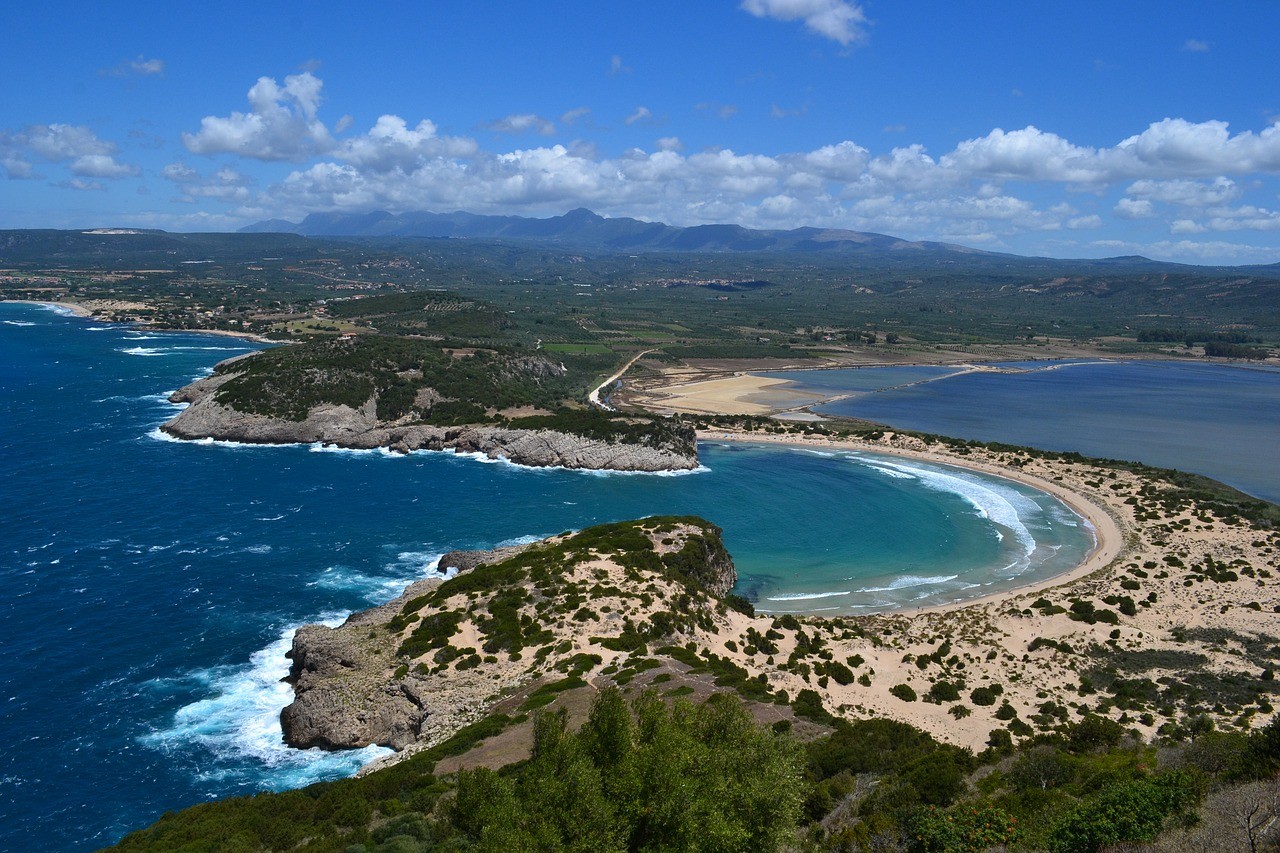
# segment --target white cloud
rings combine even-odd
[[[105,154],[87,154],[76,158],[69,164],[69,169],[73,174],[89,177],[115,179],[139,174],[139,169],[135,166],[119,163],[112,156]]]
[[[1155,259],[1191,263],[1229,263],[1234,264],[1275,263],[1277,252],[1275,246],[1261,246],[1222,241],[1203,241],[1187,240],[1141,243],[1117,240],[1100,240],[1089,244],[1110,254],[1138,254]]]
[[[189,151],[199,154],[231,153],[254,159],[274,161],[303,160],[330,150],[334,143],[327,128],[317,117],[323,82],[309,72],[286,77],[283,88],[273,78],[261,77],[248,92],[250,113],[234,112],[228,117],[205,116],[197,133],[183,133],[183,142]]]
[[[1186,40],[1183,44],[1182,48],[1184,51],[1201,53],[1209,51],[1212,46],[1209,42],[1202,40],[1192,38]]]
[[[757,17],[788,21],[803,21],[806,27],[816,34],[847,46],[864,39],[867,20],[864,12],[858,4],[844,0],[742,0],[740,8]]]
[[[495,132],[510,134],[519,134],[533,132],[542,135],[551,135],[555,133],[555,124],[550,120],[531,113],[509,115],[501,119],[496,120],[485,125],[486,128]]]
[[[99,74],[106,76],[120,77],[129,76],[149,76],[162,75],[166,67],[165,61],[157,58],[146,59],[143,55],[139,55],[135,59],[123,61],[112,68],[100,70]]]
[[[624,120],[627,125],[631,125],[640,122],[651,122],[653,119],[653,114],[651,110],[644,106],[638,106],[633,113],[632,113]]]
[[[1242,192],[1241,188],[1231,179],[1224,177],[1219,177],[1209,183],[1182,179],[1161,181],[1141,180],[1135,182],[1125,191],[1129,196],[1185,206],[1193,206],[1220,205],[1239,198]]]
[[[129,65],[133,73],[145,76],[163,74],[165,67],[165,62],[159,58],[145,59],[141,56],[130,62]]]
[[[1280,231],[1280,215],[1268,208],[1280,169],[1280,128],[1231,133],[1225,123],[1165,119],[1109,147],[1091,148],[1033,126],[1012,130],[996,129],[936,154],[919,145],[902,145],[877,154],[850,139],[802,151],[767,154],[717,148],[687,152],[676,135],[653,139],[652,150],[601,151],[592,140],[487,151],[473,138],[442,136],[434,122],[383,114],[369,130],[332,140],[318,116],[320,81],[312,77],[308,87],[255,85],[251,114],[232,116],[244,126],[236,144],[223,149],[256,158],[290,152],[309,160],[261,191],[235,175],[202,175],[184,164],[172,164],[164,173],[186,200],[217,199],[258,217],[296,217],[316,210],[469,210],[482,213],[558,214],[571,207],[588,206],[606,215],[626,215],[684,225],[728,221],[764,227],[810,225],[878,231],[915,239],[952,239],[1004,247],[1033,232],[1098,230],[1128,220],[1146,220],[1179,235],[1232,231]],[[39,135],[40,147],[70,166],[111,146],[74,128]],[[12,134],[0,137],[0,164],[17,177],[37,150]],[[496,131],[535,133],[557,128],[554,120],[529,111],[487,125]],[[109,163],[83,160],[84,177],[111,176]],[[1068,203],[1082,189],[1100,200],[1083,213]],[[625,119],[628,124],[661,124],[643,105]],[[559,117],[563,127],[590,115],[581,106]]]
[[[361,168],[383,173],[395,170],[410,171],[419,168],[435,158],[465,158],[474,155],[479,149],[474,140],[461,137],[442,137],[437,135],[437,128],[431,121],[423,119],[411,130],[403,118],[393,115],[382,115],[365,135],[344,141],[335,153],[341,159]]]
[[[116,179],[140,174],[136,166],[119,162],[115,156],[117,147],[114,143],[101,139],[88,127],[54,123],[46,125],[33,125],[18,133],[0,132],[0,163],[10,179],[34,177],[31,159],[36,158],[49,162],[66,165],[71,173],[82,178]],[[59,184],[76,189],[103,189],[100,183],[85,181],[72,181]]]
[[[202,199],[212,199],[243,204],[251,200],[251,194],[248,187],[251,182],[247,176],[229,167],[222,167],[207,177],[182,162],[167,164],[161,171],[162,176],[179,186],[182,201],[192,202]]]
[[[632,69],[624,64],[622,57],[618,55],[613,55],[610,59],[610,75],[613,76],[624,73],[631,73]]]
[[[1117,203],[1114,210],[1117,216],[1127,219],[1139,219],[1150,218],[1154,213],[1154,206],[1149,200],[1141,199],[1122,198]]]
[[[89,155],[110,155],[116,150],[112,143],[99,139],[90,128],[56,123],[47,125],[34,125],[28,128],[23,135],[24,142],[31,150],[41,157],[51,162],[62,161]]]

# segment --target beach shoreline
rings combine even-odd
[[[64,301],[31,300],[6,298],[0,299],[0,303],[25,304],[66,310],[78,318],[128,325],[130,321],[119,321],[103,315],[106,310],[115,310],[123,303],[109,302],[100,306],[91,302],[84,303]],[[203,334],[244,339],[259,343],[282,344],[294,343],[292,341],[271,339],[255,333],[216,329],[196,329],[174,328],[144,324],[135,324],[137,328],[152,332],[175,334],[185,333],[192,334]]]
[[[1095,542],[1082,562],[1075,567],[1048,577],[970,598],[913,608],[895,608],[858,615],[939,613],[999,602],[1064,585],[1089,576],[1106,567],[1125,555],[1125,539],[1116,520],[1108,511],[1076,490],[1014,469],[931,450],[925,451],[854,439],[790,434],[775,435],[719,429],[698,431],[698,441],[720,442],[873,453],[900,457],[955,467],[1005,479],[1046,493],[1060,501],[1090,526]]]

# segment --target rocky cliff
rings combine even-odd
[[[239,442],[274,444],[321,442],[351,449],[385,448],[406,453],[417,450],[451,450],[462,453],[477,453],[535,467],[555,466],[578,469],[650,472],[692,470],[698,466],[696,442],[692,429],[681,431],[660,446],[598,439],[552,430],[515,429],[498,426],[467,426],[445,427],[408,423],[388,423],[378,420],[373,397],[360,407],[324,404],[313,407],[304,419],[297,421],[240,411],[216,399],[218,388],[238,375],[233,372],[225,372],[196,381],[171,395],[170,401],[191,404],[160,429],[174,437],[192,440],[209,438]]]
[[[644,630],[655,641],[724,620],[724,607],[716,599],[736,583],[736,569],[720,541],[719,529],[699,519],[679,517],[606,525],[528,545],[487,551],[458,551],[444,555],[439,566],[460,570],[450,581],[434,578],[415,582],[396,601],[354,614],[338,629],[313,624],[298,629],[290,652],[295,699],[280,715],[286,741],[295,747],[352,748],[375,743],[409,751],[436,743],[488,712],[496,698],[578,662],[625,654]]]

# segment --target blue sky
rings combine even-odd
[[[1272,2],[945,3],[880,0],[729,0],[533,3],[426,0],[416,3],[50,3],[10,9],[0,59],[0,227],[136,226],[183,230],[228,230],[265,218],[299,219],[312,211],[447,210],[549,216],[583,205],[603,214],[687,224],[734,221],[753,227],[828,226],[1062,258],[1137,254],[1192,263],[1280,262],[1280,84],[1273,54],[1280,4]]]

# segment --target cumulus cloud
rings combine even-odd
[[[209,176],[205,176],[184,163],[179,162],[166,165],[162,170],[161,175],[178,186],[183,201],[192,202],[202,199],[213,199],[226,202],[243,203],[250,201],[251,194],[248,188],[251,182],[248,177],[229,167],[222,167]]]
[[[1239,198],[1242,190],[1232,179],[1220,176],[1211,182],[1203,182],[1179,179],[1161,181],[1149,180],[1139,180],[1130,185],[1126,192],[1129,196],[1184,206],[1193,206],[1220,205]]]
[[[111,156],[106,154],[88,154],[75,158],[68,167],[72,173],[81,176],[113,179],[136,175],[140,171],[134,166],[120,163]]]
[[[116,179],[136,175],[140,170],[135,166],[116,160],[117,145],[101,139],[88,127],[55,123],[29,126],[21,132],[0,132],[0,162],[8,178],[15,179],[35,177],[33,159],[66,166],[69,171],[80,178]],[[104,185],[94,182],[79,180],[59,184],[75,189],[102,189]]]
[[[490,150],[467,136],[444,136],[430,119],[413,124],[396,115],[381,115],[370,129],[332,139],[318,115],[320,80],[311,78],[304,87],[287,78],[284,86],[258,81],[248,114],[233,114],[223,135],[236,138],[219,149],[258,159],[282,158],[286,152],[307,160],[278,182],[258,190],[237,172],[203,174],[180,162],[164,172],[185,200],[216,199],[262,215],[293,217],[317,210],[426,209],[549,215],[585,205],[607,215],[626,215],[681,224],[730,221],[763,227],[810,225],[888,232],[914,239],[946,239],[1000,246],[1030,232],[1097,230],[1119,220],[1144,220],[1186,237],[1209,232],[1280,230],[1280,214],[1266,206],[1280,170],[1280,128],[1232,133],[1225,123],[1164,119],[1110,146],[1088,147],[1036,126],[994,130],[937,152],[910,143],[876,153],[850,139],[801,151],[765,154],[725,148],[687,151],[677,136],[656,138],[651,147],[603,153],[590,141]],[[67,129],[38,135],[39,148],[89,178],[112,176],[109,163],[81,157],[114,156],[94,137]],[[557,127],[557,122],[532,112],[515,114],[483,126],[504,133],[538,134]],[[0,163],[10,175],[22,176],[24,163],[45,156],[12,135],[0,138]],[[1084,190],[1099,201],[1096,210],[1079,211],[1067,202]],[[643,105],[624,119],[630,125],[660,123]],[[590,110],[579,106],[558,119],[563,128],[585,118]],[[208,118],[191,140],[213,140]]]
[[[489,123],[485,127],[491,131],[508,134],[519,134],[531,132],[541,135],[553,135],[556,129],[554,122],[535,114],[527,113],[510,115]]]
[[[273,78],[261,77],[248,92],[249,112],[233,112],[227,117],[209,116],[203,117],[199,132],[182,134],[184,144],[191,153],[204,154],[231,153],[254,159],[272,161],[291,161],[302,160],[331,150],[334,142],[327,127],[317,118],[323,82],[308,71],[286,77],[283,87]]]
[[[844,46],[848,46],[865,38],[867,20],[864,12],[858,4],[844,0],[742,0],[740,8],[754,16],[784,21],[803,21],[807,29],[822,37],[835,41]]]
[[[1149,200],[1142,199],[1122,198],[1116,203],[1115,212],[1117,216],[1127,219],[1139,219],[1150,218],[1154,212],[1154,207]]]

